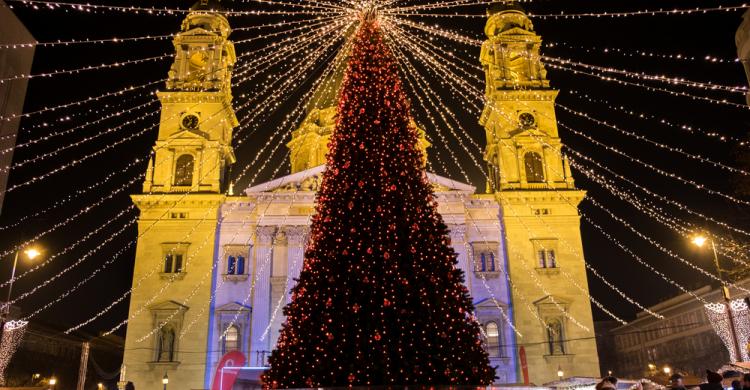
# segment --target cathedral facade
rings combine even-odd
[[[289,292],[301,268],[316,191],[324,167],[328,140],[334,128],[335,100],[322,98],[308,108],[307,117],[288,142],[292,174],[248,188],[236,195],[223,174],[235,160],[231,144],[233,128],[238,125],[232,109],[231,70],[236,59],[227,20],[219,14],[198,9],[188,15],[174,41],[176,53],[165,91],[158,94],[162,104],[161,126],[142,192],[132,197],[141,213],[124,362],[124,379],[139,388],[156,388],[167,374],[170,386],[182,389],[209,389],[221,358],[231,351],[245,356],[239,380],[252,380],[263,370],[284,321],[282,310],[290,298]],[[486,71],[486,109],[480,120],[486,131],[486,153],[491,182],[481,195],[475,187],[430,173],[441,215],[450,229],[451,240],[482,326],[482,338],[498,377],[496,383],[546,383],[557,379],[559,369],[569,376],[598,376],[598,362],[581,240],[577,206],[586,194],[575,188],[568,163],[561,154],[554,107],[557,91],[551,89],[538,53],[541,41],[523,10],[505,6],[490,9],[480,60]],[[421,147],[427,153],[429,143],[423,139]]]

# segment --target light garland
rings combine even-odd
[[[562,48],[582,51],[588,54],[594,53],[601,54],[619,55],[624,57],[635,58],[644,58],[665,59],[679,61],[698,62],[710,64],[735,64],[742,61],[738,58],[731,59],[718,57],[713,55],[703,55],[673,54],[668,54],[655,52],[643,49],[627,49],[616,47],[583,46],[559,41],[554,42],[548,42],[544,47],[553,48]]]
[[[28,322],[16,320],[12,320],[5,323],[3,327],[2,337],[0,339],[0,385],[6,385],[6,371],[9,365],[11,359],[17,350],[23,339],[23,337],[27,328]]]
[[[689,153],[680,148],[675,148],[653,140],[649,138],[631,131],[625,130],[617,126],[593,117],[587,113],[581,112],[560,104],[556,102],[556,105],[565,111],[586,119],[597,124],[614,130],[621,134],[650,144],[660,149],[675,153],[680,154],[690,159],[704,163],[720,169],[745,176],[750,175],[750,172],[711,160],[703,156]]]
[[[738,147],[747,147],[750,145],[746,140],[730,135],[720,133],[716,130],[708,130],[687,124],[681,124],[664,117],[659,117],[653,114],[645,112],[639,112],[619,104],[615,104],[600,98],[595,98],[584,92],[579,91],[572,89],[565,91],[570,95],[580,100],[584,100],[591,103],[595,103],[603,105],[611,110],[624,113],[634,118],[645,120],[652,120],[660,124],[677,130],[684,131],[691,134],[700,134],[706,137],[722,142],[735,142]]]

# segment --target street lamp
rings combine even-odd
[[[708,235],[704,234],[697,234],[692,238],[691,242],[699,248],[703,248],[707,243],[710,244],[712,250],[714,263],[718,278],[722,286],[722,291],[728,315],[729,326],[736,358],[741,361],[742,357],[740,345],[736,333],[736,327],[731,309],[731,299],[729,289],[724,280],[717,251],[714,240]]]
[[[2,315],[3,323],[7,322],[10,311],[10,306],[12,290],[19,256],[21,250],[19,249],[15,253],[12,271],[11,278],[9,282],[9,286],[7,296]],[[41,255],[41,251],[33,247],[30,247],[22,251],[30,261]]]
[[[99,382],[97,385],[98,390],[102,390],[104,386],[103,387],[103,383]]]
[[[665,375],[669,376],[671,372],[671,368],[668,366],[664,366],[663,370],[664,374],[667,374]]]
[[[167,387],[169,380],[166,370],[163,379],[162,377],[162,382],[164,386],[164,390],[167,390]]]
[[[562,380],[564,376],[564,373],[560,365],[558,368],[557,375],[560,380]]]
[[[650,371],[654,371],[656,369],[656,365],[652,363],[650,363],[649,362],[648,367]]]
[[[49,379],[49,384],[51,389],[55,389],[54,388],[57,382],[57,380],[54,376]]]

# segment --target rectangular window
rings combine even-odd
[[[183,254],[168,254],[165,256],[164,269],[164,273],[181,273],[183,269]]]
[[[556,247],[557,249],[557,240],[553,239],[537,239],[531,240],[533,246],[538,268],[543,269],[552,269],[558,267],[558,261]]]
[[[189,245],[188,243],[162,243],[163,254],[163,263],[162,272],[166,274],[183,273],[186,260],[187,249]]]
[[[497,262],[497,255],[499,247],[499,243],[495,242],[490,242],[488,243],[482,242],[471,243],[474,263],[474,271],[482,273],[492,272],[490,273],[498,272],[500,266]]]

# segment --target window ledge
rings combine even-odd
[[[554,355],[544,355],[544,359],[548,362],[555,362],[555,364],[558,364],[558,362],[572,362],[575,356],[574,354],[556,354]]]
[[[536,268],[536,272],[545,275],[557,275],[561,272],[559,267],[554,267],[556,268]]]
[[[507,366],[510,363],[511,359],[510,357],[506,357],[502,356],[498,357],[494,357],[490,356],[489,358],[491,362],[497,362],[502,363],[502,364]]]
[[[173,278],[174,276],[174,280],[181,280],[185,278],[185,272],[173,273],[168,273],[160,272],[160,278],[163,280],[168,280]]]
[[[245,281],[249,278],[247,274],[223,274],[223,280],[225,281],[234,282],[238,282]]]
[[[159,367],[164,367],[175,368],[180,365],[180,361],[150,361],[152,362],[147,362],[147,363],[151,369],[153,369]]]
[[[478,271],[474,271],[475,275],[478,277],[483,277],[486,279],[492,279],[497,278],[500,276],[500,272],[490,272],[484,271],[486,272]]]

